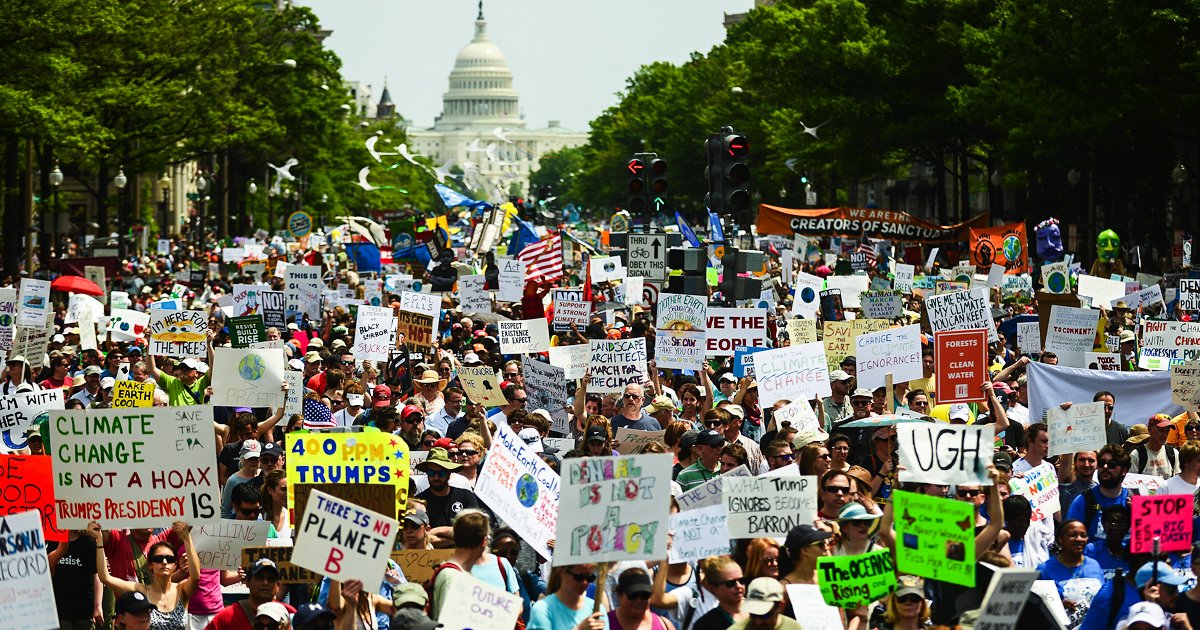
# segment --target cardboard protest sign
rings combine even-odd
[[[25,433],[39,415],[55,410],[62,410],[65,404],[64,389],[59,389],[26,392],[0,397],[0,453],[5,453],[25,448],[27,444]]]
[[[492,312],[490,295],[486,289],[486,276],[479,274],[459,276],[458,280],[460,304],[464,313],[488,313]]]
[[[235,407],[277,407],[283,403],[282,383],[285,366],[282,354],[277,351],[253,349],[215,348],[212,378],[212,404]]]
[[[398,505],[407,504],[409,470],[409,452],[405,442],[390,434],[377,432],[313,434],[293,431],[285,435],[289,495],[293,494],[300,484],[381,484],[393,487]],[[295,507],[294,496],[289,496],[289,507]]]
[[[588,391],[592,393],[620,393],[624,391],[625,386],[631,383],[641,383],[642,377],[646,372],[646,363],[647,357],[645,336],[631,339],[615,340],[590,340],[589,377]]]
[[[320,491],[364,509],[373,511],[388,516],[394,516],[397,511],[397,506],[394,486],[387,484],[359,483],[330,483],[308,484],[302,483],[289,486],[289,492],[293,495],[291,502],[294,507],[294,522],[300,522],[308,503],[308,498],[312,491]]]
[[[1043,350],[1055,352],[1059,358],[1059,364],[1071,367],[1085,367],[1083,353],[1093,350],[1100,314],[1098,310],[1076,308],[1053,305]]]
[[[262,317],[258,314],[252,314],[244,316],[231,317],[226,320],[230,335],[232,348],[249,348],[254,344],[266,341],[266,331]]]
[[[571,380],[582,378],[587,369],[591,351],[590,346],[586,344],[577,344],[569,346],[552,346],[549,351],[549,363],[564,370],[564,378]]]
[[[769,349],[765,348],[744,347],[736,350],[734,356],[734,361],[733,372],[735,376],[742,377],[748,376],[753,377],[756,373],[754,367],[754,354]]]
[[[896,424],[899,460],[904,469],[899,472],[902,481],[948,485],[967,484],[993,485],[987,471],[987,466],[992,462],[994,453],[994,425],[954,425],[939,423],[907,422]]]
[[[726,510],[724,505],[718,504],[671,515],[669,524],[674,536],[669,555],[669,563],[693,562],[713,555],[724,555],[730,552]]]
[[[502,407],[508,404],[500,388],[499,382],[494,369],[488,366],[461,366],[458,370],[459,381],[470,400],[486,407]]]
[[[149,353],[155,356],[166,356],[180,358],[192,357],[203,358],[207,356],[207,334],[208,330],[207,319],[203,311],[187,310],[155,310],[151,312],[149,326]]]
[[[959,330],[934,333],[936,383],[938,404],[947,404],[985,401],[986,397],[981,388],[982,383],[988,379],[987,367],[988,363],[987,330]]]
[[[624,455],[636,453],[650,444],[662,443],[665,430],[653,431],[631,429],[627,427],[622,427],[617,430],[614,440],[618,452]]]
[[[1130,552],[1135,553],[1154,553],[1154,538],[1159,538],[1161,552],[1186,551],[1191,550],[1193,527],[1193,510],[1194,496],[1190,494],[1160,495],[1151,496],[1135,495],[1132,499],[1132,527],[1130,533]]]
[[[647,454],[630,456],[570,458],[562,464],[563,498],[557,520],[553,566],[628,560],[642,560],[666,557],[670,489],[665,480],[669,480],[673,459],[670,454]]]
[[[287,315],[303,313],[310,319],[319,319],[321,315],[321,292],[324,286],[320,266],[288,264],[285,273],[285,293]]]
[[[544,317],[526,320],[502,321],[497,322],[500,348],[503,354],[529,354],[547,351],[550,347],[547,323]]]
[[[855,355],[857,363],[857,375],[859,386],[871,389],[884,386],[886,375],[891,372],[895,383],[923,378],[920,325],[915,324],[898,328],[860,335],[855,340]]]
[[[1034,584],[1039,575],[1038,571],[1012,568],[995,568],[982,604],[976,626],[982,630],[986,628],[997,630],[1014,630]]]
[[[111,404],[112,408],[143,408],[153,406],[153,400],[156,387],[154,382],[142,382],[131,380],[119,380],[114,383]]]
[[[1023,477],[1010,480],[1010,488],[1013,494],[1025,497],[1030,501],[1033,510],[1031,520],[1038,521],[1051,517],[1060,510],[1058,477],[1055,467],[1048,462],[1044,462],[1038,466],[1024,473]]]
[[[706,355],[711,356],[732,356],[738,347],[767,347],[766,328],[766,308],[707,308]]]
[[[405,348],[410,352],[429,352],[432,348],[434,333],[434,317],[430,315],[414,313],[401,310],[396,315],[397,328],[396,335],[397,348]]]
[[[780,400],[809,399],[816,396],[829,397],[831,391],[823,345],[819,341],[774,349],[758,353],[755,358],[756,379],[759,386],[760,404],[767,408]]]
[[[1150,320],[1144,320],[1142,326],[1141,351],[1139,355],[1139,367],[1150,370],[1167,370],[1172,363],[1200,360],[1200,323]]]
[[[845,626],[842,620],[842,612],[837,608],[826,604],[820,586],[815,584],[787,584],[785,587],[788,600],[795,611],[803,611],[803,630],[844,630]]]
[[[970,587],[975,586],[975,513],[973,504],[898,490],[893,495],[897,543],[896,547],[897,569],[902,572]]]
[[[848,556],[830,556],[817,558],[817,581],[826,604],[844,609],[852,609],[864,606],[885,597],[897,583],[895,572],[894,559],[890,550],[883,549],[860,555]]]
[[[770,536],[786,536],[791,529],[801,524],[811,524],[819,508],[816,476],[797,476],[765,477],[731,477],[723,480],[723,496],[728,517],[727,524],[730,538],[734,539]]]
[[[526,273],[526,263],[517,259],[497,259],[499,268],[497,300],[505,302],[520,302],[522,298]]]
[[[498,424],[493,447],[489,451],[475,487],[475,493],[492,511],[511,527],[544,559],[553,557],[547,542],[553,537],[559,512],[561,478],[537,454],[532,452],[516,434],[506,426]]]
[[[1172,365],[1170,370],[1172,402],[1190,411],[1200,411],[1200,362],[1193,361],[1185,363]]]
[[[730,477],[743,476],[752,476],[745,465],[741,465],[734,469],[680,494],[676,498],[681,510],[685,512],[712,506],[721,506],[724,511],[723,479]]]
[[[522,597],[493,586],[474,577],[470,573],[454,572],[439,610],[437,621],[445,630],[510,630],[515,627],[523,607]]]
[[[38,513],[32,510],[0,517],[0,536],[6,543],[3,548],[4,569],[2,582],[4,594],[0,599],[0,627],[28,630],[54,630],[60,627],[46,546]]]
[[[50,293],[50,281],[31,278],[22,277],[20,281],[20,291],[17,309],[16,323],[21,326],[38,327],[44,326],[51,312]]]
[[[358,309],[354,342],[351,352],[357,360],[387,361],[395,344],[395,337],[396,318],[391,307],[371,306],[362,305]]]
[[[355,579],[363,581],[365,590],[375,590],[383,580],[393,543],[399,531],[398,522],[394,519],[360,507],[319,491],[312,491],[302,521],[296,523],[295,544],[291,559],[292,563],[339,581]]]
[[[1110,371],[1121,371],[1121,358],[1119,354],[1111,353],[1083,352],[1084,362],[1082,367],[1093,370]]]
[[[269,521],[249,521],[223,519],[214,523],[198,525],[193,528],[192,536],[202,568],[235,571],[241,566],[242,550],[247,547],[259,547],[265,545],[271,525]]]
[[[856,339],[861,335],[888,329],[890,325],[890,321],[875,319],[856,319],[851,321],[830,321],[824,322],[822,339],[826,360],[827,370],[831,372],[840,368],[840,363],[847,357],[854,355]]]
[[[217,484],[212,407],[154,407],[141,410],[120,412],[110,409],[52,411],[48,424],[55,477],[54,485],[59,527],[66,529],[84,529],[89,521],[96,520],[106,529],[119,528],[156,527],[174,520],[185,520],[194,525],[218,520],[221,494]]]
[[[28,511],[38,512],[42,526],[42,530],[46,540],[60,542],[67,541],[67,530],[58,528],[55,511],[56,507],[51,457],[47,455],[0,455],[0,498],[4,498],[0,505],[0,517]]]
[[[820,293],[823,289],[825,282],[823,278],[801,271],[797,271],[795,278],[792,315],[800,315],[807,319],[813,319],[820,306]]]
[[[792,318],[787,321],[787,333],[791,344],[797,344],[810,343],[818,341],[816,331],[816,321],[813,319],[802,319]]]
[[[1047,413],[1049,440],[1048,456],[1086,451],[1097,451],[1107,443],[1104,402],[1078,403],[1065,410],[1060,407],[1050,408]]]
[[[964,291],[958,291],[926,298],[925,303],[931,327],[934,332],[981,329],[988,331],[988,343],[996,342],[998,338],[992,318],[990,304],[986,294],[982,288],[975,288]]]
[[[20,355],[24,356],[31,370],[37,370],[43,367],[43,364],[54,329],[54,325],[46,325],[41,327],[33,327],[17,326],[15,332],[11,350],[7,356],[11,357]],[[31,375],[37,373],[31,371]]]
[[[707,298],[683,294],[660,294],[657,304],[656,346],[655,359],[658,366],[666,368],[700,369],[704,361],[706,352]]]
[[[540,409],[547,411],[551,417],[553,431],[569,435],[568,392],[568,382],[561,369],[532,357],[522,364],[522,369],[527,399],[525,408],[530,411]]]
[[[401,572],[409,582],[424,584],[428,583],[432,578],[436,567],[446,562],[453,554],[453,549],[447,548],[445,549],[415,549],[393,550],[390,555],[391,559],[399,565]]]

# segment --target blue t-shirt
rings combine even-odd
[[[1114,616],[1111,612],[1115,582],[1107,582],[1094,597],[1083,621],[1077,630],[1109,630],[1114,626],[1115,622],[1123,618],[1134,603],[1141,601],[1141,597],[1136,588],[1125,579],[1122,579],[1118,586],[1125,589],[1124,597],[1120,607]]]
[[[1067,567],[1060,562],[1057,555],[1038,565],[1037,569],[1040,574],[1039,579],[1049,579],[1055,582],[1061,596],[1065,599],[1074,599],[1065,594],[1067,583],[1073,580],[1096,580],[1096,591],[1104,580],[1104,571],[1096,560],[1085,556],[1083,558],[1083,564],[1077,567]]]
[[[1084,555],[1097,561],[1104,572],[1104,581],[1111,580],[1117,570],[1122,570],[1125,574],[1129,574],[1130,568],[1127,561],[1113,554],[1108,548],[1105,541],[1090,542],[1085,548]]]
[[[1129,501],[1129,489],[1122,488],[1120,495],[1115,498],[1109,498],[1102,493],[1099,486],[1092,491],[1082,493],[1073,500],[1067,514],[1067,519],[1078,520],[1086,524],[1089,537],[1089,542],[1104,541],[1105,534],[1100,524],[1102,513],[1105,508],[1116,505],[1126,505]],[[1092,522],[1086,522],[1087,510],[1087,505],[1093,494],[1098,498],[1099,509],[1097,509]]]
[[[581,607],[577,610],[572,610],[565,605],[557,598],[556,594],[552,594],[535,603],[533,606],[527,626],[527,630],[555,630],[575,627],[592,614],[593,600],[588,597],[581,598]],[[607,620],[606,615],[601,617],[607,629]]]

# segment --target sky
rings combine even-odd
[[[542,128],[552,119],[573,130],[586,130],[589,122],[618,100],[616,95],[640,66],[657,61],[684,63],[694,51],[705,53],[724,40],[723,14],[748,11],[754,0],[484,0],[489,38],[505,53],[529,128]],[[377,102],[385,77],[398,113],[421,127],[428,127],[439,114],[456,54],[473,38],[477,0],[295,0],[316,12],[322,27],[334,32],[324,43],[341,58],[343,79],[371,84],[373,100]]]

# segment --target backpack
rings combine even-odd
[[[1096,493],[1098,485],[1086,491],[1087,492],[1080,496],[1085,496],[1085,527],[1090,528],[1100,510],[1099,498]],[[1128,507],[1131,503],[1131,498],[1127,493],[1125,504]],[[1103,526],[1097,525],[1098,529]]]
[[[1148,456],[1148,450],[1146,445],[1143,443],[1137,445],[1134,450],[1139,456],[1138,468],[1137,473],[1142,474],[1147,464]],[[1177,460],[1177,449],[1169,444],[1163,445],[1166,450],[1166,456],[1169,466],[1174,467]]]
[[[425,584],[425,588],[427,595],[427,601],[426,612],[432,616],[434,615],[433,607],[434,601],[434,588],[438,577],[443,569],[452,569],[460,572],[464,570],[458,565],[452,562],[446,562],[437,566],[434,570],[429,581]]]

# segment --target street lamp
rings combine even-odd
[[[169,214],[171,180],[164,171],[158,182],[162,195],[159,205],[160,218],[159,222],[160,234],[160,238],[169,238],[168,223],[170,223]]]
[[[50,212],[51,216],[51,244],[54,249],[57,249],[57,228],[59,219],[58,206],[58,190],[64,180],[64,176],[56,160],[54,167],[49,176],[49,180],[52,187],[52,207]]]
[[[208,188],[208,181],[204,176],[202,171],[199,171],[195,183],[197,191],[197,202],[198,206],[193,228],[193,237],[195,241],[195,245],[198,251],[203,247],[203,227],[206,203],[207,199],[206,192]]]
[[[118,190],[118,206],[117,210],[118,226],[118,249],[123,255],[128,252],[126,248],[127,226],[128,214],[126,210],[125,197],[125,188],[129,180],[124,173],[122,165],[119,170],[113,181]]]

